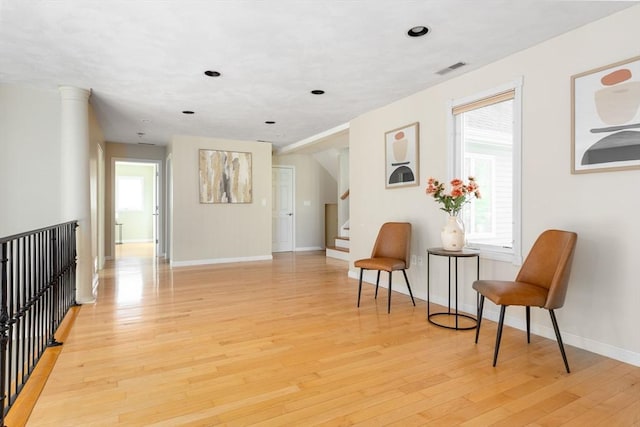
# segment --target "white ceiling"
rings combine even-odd
[[[623,1],[466,0],[175,0],[154,1],[128,0],[0,0],[0,83],[27,85],[54,90],[62,84],[92,89],[92,102],[108,142],[168,144],[175,134],[270,141],[279,148],[341,126],[364,113],[615,12],[639,2]],[[409,38],[406,30],[417,25],[429,26],[431,33],[423,38]],[[435,72],[461,60],[469,65],[441,77]],[[204,70],[216,70],[223,74],[217,78],[205,77]],[[312,89],[326,90],[323,96],[309,94]],[[182,110],[195,110],[195,115],[182,115]]]

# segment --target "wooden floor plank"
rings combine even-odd
[[[474,331],[450,331],[427,323],[425,302],[418,300],[415,308],[407,295],[393,293],[391,313],[387,314],[386,295],[374,300],[374,286],[364,286],[360,309],[356,307],[357,281],[349,278],[345,261],[327,259],[319,252],[274,254],[274,260],[169,269],[167,264],[143,257],[140,246],[127,253],[126,245],[119,245],[119,256],[101,272],[98,301],[75,310],[56,360],[42,365],[51,371],[40,374],[42,391],[23,394],[7,416],[7,426],[55,426],[105,426],[320,425],[331,426],[356,425],[582,425],[599,422],[609,425],[638,425],[640,368],[567,346],[572,373],[567,375],[555,341],[535,336],[528,345],[521,331],[505,327],[498,366],[491,367],[496,323],[484,321],[479,344],[474,344]]]

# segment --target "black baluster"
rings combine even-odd
[[[8,317],[7,294],[8,289],[7,266],[8,259],[7,255],[8,247],[8,243],[4,242],[0,245],[0,335],[0,373],[2,373],[2,381],[0,381],[0,424],[4,426],[5,407],[7,376],[5,374],[8,370],[7,365],[8,323]]]

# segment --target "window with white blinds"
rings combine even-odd
[[[479,248],[488,257],[520,263],[520,199],[519,195],[521,168],[520,151],[520,88],[520,84],[456,102],[452,105],[451,112],[453,127],[453,167],[454,175],[465,180],[470,176],[474,177],[479,185],[481,197],[468,204],[462,212],[462,217],[465,227],[467,246]]]

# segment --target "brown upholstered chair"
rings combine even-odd
[[[577,233],[558,230],[546,230],[537,239],[514,281],[480,280],[474,282],[473,287],[480,295],[477,317],[478,321],[475,340],[477,344],[485,297],[501,307],[494,353],[493,366],[496,366],[503,326],[506,306],[526,306],[526,315],[527,342],[530,343],[530,307],[541,307],[549,311],[557,340],[564,362],[568,374],[570,371],[557,322],[554,310],[563,306],[567,289],[573,255],[577,239]]]
[[[357,306],[359,307],[361,294],[363,274],[365,270],[377,270],[375,297],[377,300],[378,289],[381,270],[389,272],[388,293],[388,312],[390,312],[392,284],[392,271],[401,270],[404,276],[409,293],[414,306],[416,306],[405,270],[409,268],[410,262],[411,223],[389,222],[382,225],[373,248],[372,253],[370,258],[357,260],[354,265],[360,269],[358,296]]]

